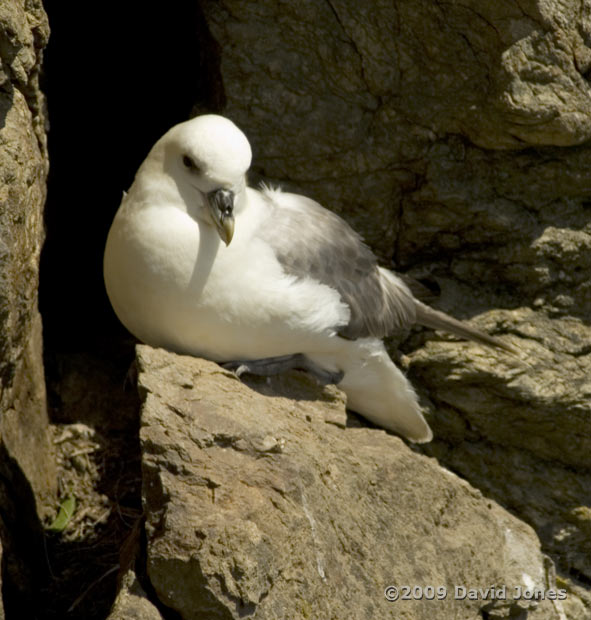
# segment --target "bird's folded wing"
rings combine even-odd
[[[298,195],[265,188],[262,193],[270,203],[270,215],[256,234],[270,245],[286,273],[301,278],[311,278],[337,290],[343,301],[350,309],[350,319],[347,325],[338,327],[339,336],[350,339],[371,336],[381,338],[396,331],[410,327],[415,321],[415,301],[405,285],[392,274],[379,268],[375,256],[358,235],[346,222],[311,199]]]

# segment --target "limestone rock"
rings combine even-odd
[[[580,319],[562,319],[560,334],[554,321],[529,309],[498,311],[488,317],[490,325],[492,316],[500,323],[513,324],[512,331],[520,336],[509,341],[518,346],[524,361],[507,354],[466,343],[428,341],[425,346],[410,354],[415,384],[431,387],[430,398],[436,403],[431,420],[439,438],[448,436],[450,424],[439,409],[454,410],[463,421],[453,436],[453,442],[472,441],[485,437],[497,445],[516,447],[540,458],[583,469],[591,467],[591,353],[587,338],[588,329]]]
[[[134,570],[130,567],[124,574],[120,582],[116,599],[107,620],[162,620],[162,616],[155,605],[152,604],[141,585]]]
[[[48,430],[42,352],[41,320],[37,307],[38,267],[43,234],[43,209],[48,164],[47,160],[43,98],[37,84],[42,51],[49,33],[46,17],[40,0],[8,0],[0,3],[0,178],[0,331],[2,335],[0,346],[0,529],[3,547],[3,592],[9,596],[3,603],[14,615],[16,607],[22,616],[29,616],[30,592],[35,589],[35,575],[44,569],[36,560],[44,555],[39,521],[53,505],[55,489],[55,468]]]
[[[465,288],[447,296],[457,298],[447,307],[468,317],[485,307],[517,308],[526,304],[555,318],[570,315],[584,319],[591,316],[591,252],[591,233],[585,173],[591,163],[591,149],[548,149],[542,152],[505,153],[482,151],[456,138],[450,138],[433,146],[429,153],[424,177],[420,187],[406,196],[403,203],[397,261],[401,268],[438,275],[462,283]],[[563,330],[558,322],[554,332]]]
[[[42,208],[45,198],[47,159],[42,96],[38,88],[38,75],[42,49],[48,38],[48,26],[40,1],[11,0],[0,5],[0,80],[2,87],[0,94],[0,171],[3,181],[0,185],[0,201],[5,206],[0,213],[0,327],[3,337],[0,347],[0,378],[2,385],[1,407],[3,412],[0,433],[9,453],[25,472],[33,488],[40,507],[51,497],[55,484],[48,440],[42,355],[41,322],[37,307],[38,266],[43,234]]]
[[[428,458],[414,453],[399,439],[379,430],[334,424],[335,409],[345,416],[342,396],[335,390],[327,391],[309,382],[306,391],[297,385],[298,400],[286,398],[272,380],[252,380],[248,386],[213,363],[142,346],[138,347],[139,390],[143,401],[141,433],[147,542],[147,572],[160,600],[187,619],[198,618],[394,617],[401,613],[407,618],[473,618],[485,612],[493,619],[528,611],[528,618],[555,618],[561,602],[513,600],[514,586],[556,588],[534,532],[475,489]],[[449,594],[442,600],[401,600],[391,603],[383,597],[386,586],[444,586]],[[507,585],[507,600],[461,600],[454,597],[454,586],[487,587],[491,584]],[[299,372],[282,378],[283,386],[302,380]]]
[[[591,394],[590,390],[591,362],[587,336],[588,328],[580,319],[562,319],[559,323],[529,309],[498,311],[488,316],[488,322],[511,323],[517,337],[512,340],[522,351],[527,363],[468,344],[429,341],[426,346],[410,354],[411,376],[415,384],[428,390],[428,418],[433,427],[436,440],[426,450],[485,493],[505,505],[535,528],[541,538],[544,548],[555,560],[560,574],[586,580],[591,578],[591,539],[589,527],[589,498],[591,494],[591,478],[589,471],[591,444]]]
[[[156,607],[150,601],[136,574],[135,565],[140,552],[140,528],[136,525],[129,535],[120,552],[120,567],[116,599],[107,620],[162,620],[162,616]]]

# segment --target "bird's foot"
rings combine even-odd
[[[226,362],[221,364],[222,368],[232,371],[239,377],[244,373],[260,376],[272,376],[291,369],[298,367],[298,355],[287,355],[251,360],[237,360]]]
[[[291,355],[280,356],[251,360],[236,360],[220,364],[223,368],[233,371],[239,377],[245,373],[261,376],[273,376],[289,370],[296,369],[303,370],[309,373],[322,385],[337,384],[341,381],[344,375],[343,371],[329,371],[322,368],[310,360],[304,354],[295,354]]]

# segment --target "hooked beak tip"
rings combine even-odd
[[[234,233],[235,221],[233,216],[227,216],[223,218],[223,220],[219,231],[222,239],[227,247],[232,240]]]

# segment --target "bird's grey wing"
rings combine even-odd
[[[384,277],[371,250],[364,244],[360,236],[342,219],[309,198],[276,190],[263,190],[262,195],[271,203],[270,215],[257,234],[271,246],[286,273],[302,278],[312,278],[337,290],[350,309],[350,319],[348,325],[338,327],[339,336],[349,339],[371,336],[381,338],[396,331],[410,327],[415,321],[415,303],[412,295],[404,284]]]

